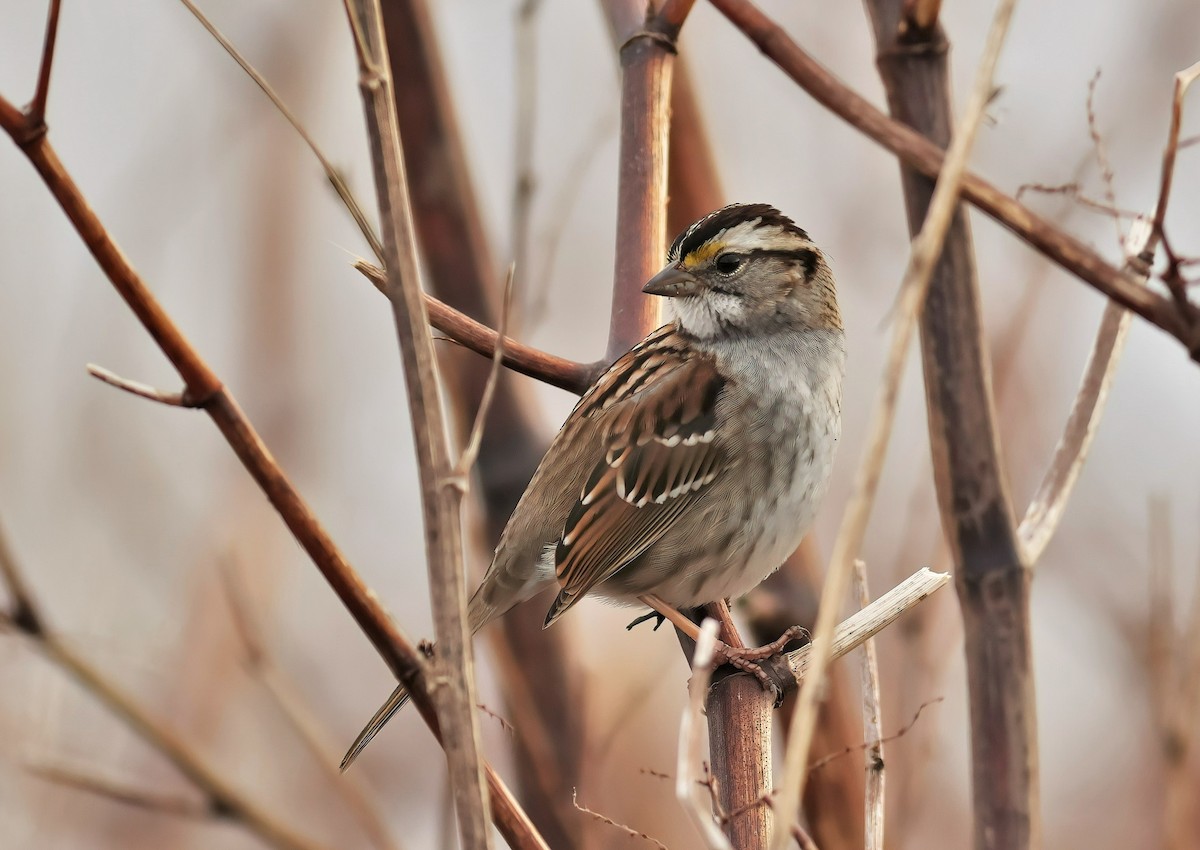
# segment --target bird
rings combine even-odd
[[[780,566],[809,529],[827,490],[840,429],[845,340],[833,274],[822,251],[799,226],[772,205],[730,204],[699,219],[678,235],[668,250],[666,266],[643,286],[644,293],[664,298],[668,321],[618,359],[585,392],[555,436],[502,533],[490,565],[467,607],[472,633],[549,587],[558,589],[543,624],[548,628],[589,593],[624,604],[648,604],[662,615],[745,594]],[[401,685],[355,739],[342,763],[343,771],[408,699]]]

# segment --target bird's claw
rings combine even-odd
[[[627,631],[631,630],[636,626],[644,622],[651,620],[657,620],[651,631],[657,631],[662,624],[666,621],[666,616],[657,611],[649,611],[649,613],[639,616],[626,626]]]

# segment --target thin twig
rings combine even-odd
[[[510,313],[516,264],[509,265],[503,293],[503,299],[491,367],[467,441],[454,468],[453,475],[465,492],[468,476],[477,459],[483,435],[483,431],[500,376],[501,367],[503,363],[506,335],[510,320]]]
[[[118,803],[172,816],[198,820],[209,820],[225,816],[206,802],[147,790],[113,780],[107,777],[58,766],[42,764],[30,764],[25,767],[29,773],[46,781],[106,798]]]
[[[1089,135],[1092,141],[1093,153],[1100,171],[1103,184],[1105,188],[1105,197],[1108,207],[1113,210],[1117,210],[1117,201],[1115,191],[1115,176],[1098,125],[1095,106],[1095,96],[1101,72],[1098,68],[1089,82],[1086,100],[1086,112]],[[1118,243],[1122,242],[1123,234],[1120,219],[1114,215],[1114,221]]]
[[[1170,126],[1167,143],[1164,150],[1160,180],[1160,189],[1153,224],[1156,236],[1162,237],[1173,179],[1183,113],[1183,102],[1189,86],[1200,77],[1200,62],[1197,63],[1175,75]]]
[[[577,799],[577,789],[572,789],[572,804],[576,810],[589,815],[599,821],[615,828],[623,832],[632,839],[640,839],[652,845],[659,850],[669,850],[667,846],[643,832],[633,829],[579,803]]]
[[[415,235],[381,10],[378,0],[355,0],[349,12],[366,38],[359,45],[359,82],[368,133],[383,235],[384,258],[391,304],[399,345],[418,464],[427,565],[438,650],[436,661],[439,685],[434,694],[444,738],[444,749],[453,791],[461,843],[468,848],[490,848],[489,802],[481,764],[471,633],[467,620],[460,513],[462,491],[450,484],[453,473],[449,458],[448,435],[439,391],[431,334],[425,314]]]
[[[504,338],[502,363],[512,370],[576,394],[582,394],[606,364],[602,363],[586,364],[568,360],[520,343],[510,338]],[[424,302],[430,324],[470,350],[489,358],[495,356],[497,332],[454,309],[432,296],[424,295]],[[386,295],[386,276],[383,270],[360,259],[353,266]]]
[[[41,61],[33,98],[26,111],[27,120],[34,126],[44,126],[53,62],[57,37],[61,0],[51,0],[49,7]]]
[[[775,810],[784,814],[779,823],[793,823],[803,795],[808,759],[824,673],[829,661],[830,639],[846,590],[853,560],[861,550],[891,432],[902,369],[912,331],[957,204],[968,157],[992,90],[992,75],[1002,47],[1016,0],[1000,0],[965,112],[956,129],[922,227],[913,241],[910,258],[901,287],[898,310],[882,386],[876,402],[867,444],[855,480],[854,491],[835,541],[813,635],[814,658],[811,673],[800,693],[789,731],[782,788]],[[784,850],[789,840],[789,831],[777,828],[771,850]]]
[[[810,773],[815,772],[840,759],[857,751],[868,751],[879,745],[886,744],[905,736],[913,729],[925,709],[932,705],[944,702],[944,697],[936,697],[920,704],[914,713],[910,721],[891,735],[869,739],[860,744],[846,747],[839,751],[825,756],[812,762],[809,766]]]
[[[700,788],[694,770],[703,758],[703,709],[710,681],[719,623],[707,616],[701,624],[693,656],[691,680],[689,684],[689,698],[684,710],[680,725],[675,791],[676,797],[700,833],[706,846],[712,850],[732,850],[730,843],[713,817],[712,802],[707,794],[698,793]]]
[[[885,786],[879,674],[875,644],[873,639],[863,643],[862,662],[863,717],[864,739],[870,743],[864,752],[866,776],[865,805],[865,850],[884,850],[884,814]],[[869,606],[870,599],[865,564],[860,559],[854,562],[855,582],[860,608]]]
[[[512,262],[527,281],[529,273],[530,234],[536,183],[534,142],[536,135],[538,66],[537,61],[537,19],[543,0],[522,0],[516,11],[514,56],[515,68],[515,128],[513,179],[511,206],[511,246],[510,251]]]
[[[301,138],[320,164],[329,182],[356,224],[374,255],[382,262],[382,245],[370,222],[342,175],[328,159],[304,126],[264,77],[202,12],[191,0],[179,0],[263,92]]]
[[[187,408],[199,408],[204,406],[205,401],[190,398],[186,390],[174,392],[165,391],[143,383],[123,378],[111,371],[90,362],[86,367],[88,373],[102,382],[139,397],[171,406]]]

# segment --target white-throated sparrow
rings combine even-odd
[[[631,604],[644,596],[678,609],[742,595],[776,569],[799,544],[823,499],[839,434],[845,339],[832,274],[820,250],[794,222],[767,204],[730,205],[695,222],[671,244],[667,266],[644,286],[645,293],[666,297],[673,319],[617,360],[582,397],[551,444],[503,532],[491,564],[469,604],[469,623],[473,632],[549,586],[559,590],[545,620],[548,627],[588,592]],[[345,768],[408,697],[399,687],[354,742],[341,765]]]

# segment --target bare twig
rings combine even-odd
[[[701,787],[695,774],[695,768],[703,759],[702,741],[703,709],[711,677],[712,664],[719,626],[716,620],[706,617],[701,624],[692,662],[692,677],[689,686],[689,700],[684,710],[680,725],[675,791],[676,797],[700,832],[706,846],[713,850],[732,850],[731,845],[713,816],[711,798],[705,793],[700,793]]]
[[[510,369],[574,393],[581,395],[603,368],[605,363],[585,364],[557,357],[506,337],[503,346],[502,362]],[[424,300],[430,324],[470,350],[489,358],[494,356],[497,337],[496,331],[468,317],[431,296],[425,295]],[[386,286],[386,274],[378,267],[360,260],[353,265],[382,292]]]
[[[362,30],[368,52],[358,53],[360,85],[369,137],[382,228],[387,287],[401,352],[418,465],[431,598],[439,650],[436,661],[440,683],[434,694],[441,726],[462,845],[471,848],[490,848],[489,807],[480,755],[471,633],[467,622],[460,515],[462,490],[450,485],[452,474],[430,331],[425,314],[415,236],[379,0],[355,0],[348,12]]]
[[[885,785],[878,662],[873,638],[863,643],[862,664],[863,715],[864,739],[870,743],[865,750],[866,789],[865,798],[865,850],[883,850]],[[856,587],[860,608],[866,608],[870,601],[865,564],[857,559],[854,564]]]
[[[937,697],[920,704],[909,722],[891,735],[869,739],[855,746],[847,747],[838,752],[832,753],[814,761],[809,766],[810,774],[820,770],[846,756],[857,751],[869,751],[880,745],[888,743],[903,737],[911,731],[926,708],[943,701],[944,697]]]
[[[572,789],[572,805],[579,811],[590,816],[599,821],[615,828],[626,834],[629,838],[642,840],[650,844],[659,850],[669,850],[664,844],[643,832],[633,829],[579,803],[577,799],[577,789]]]
[[[51,0],[49,7],[41,61],[33,98],[26,111],[27,120],[34,126],[44,126],[52,68],[57,37],[59,17],[61,8],[61,0]]]
[[[1092,142],[1093,153],[1102,178],[1107,205],[1112,211],[1118,209],[1115,191],[1115,176],[1098,125],[1095,106],[1095,96],[1101,72],[1099,68],[1089,81],[1086,102],[1086,110],[1089,135]],[[1123,234],[1119,215],[1113,215],[1118,244],[1122,241]]]
[[[1155,236],[1162,237],[1174,173],[1175,162],[1179,145],[1180,128],[1182,123],[1183,103],[1188,89],[1200,76],[1200,61],[1175,75],[1170,126],[1167,143],[1164,150],[1160,181],[1160,190],[1153,222]]]
[[[836,78],[802,49],[779,25],[746,0],[711,0],[712,4],[757,45],[760,50],[818,102],[900,158],[908,166],[934,179],[941,171],[945,152],[918,132],[890,118]],[[1134,283],[1087,246],[972,173],[963,175],[962,196],[1069,272],[1181,341],[1194,359],[1200,359],[1200,324],[1181,314],[1173,301]]]
[[[880,394],[877,399],[868,441],[855,481],[854,492],[835,541],[811,645],[817,649],[811,671],[800,694],[789,732],[782,791],[775,807],[792,824],[803,791],[822,678],[829,660],[830,637],[845,595],[852,563],[861,548],[879,480],[891,430],[903,364],[913,326],[922,305],[936,261],[958,203],[959,189],[976,132],[984,114],[992,88],[992,78],[1016,0],[1000,0],[965,113],[957,127],[922,228],[915,238],[901,287],[898,313]],[[778,829],[772,844],[773,850],[784,850],[790,833]]]
[[[353,194],[341,173],[328,159],[304,126],[269,83],[229,40],[201,11],[191,0],[179,0],[263,92],[300,137],[320,164],[330,184],[356,224],[374,255],[382,261],[382,246],[379,239],[361,206]]]
[[[504,288],[503,300],[489,375],[466,443],[453,470],[453,475],[459,482],[465,493],[468,476],[477,459],[483,435],[483,431],[497,386],[503,361],[507,329],[509,324],[515,271],[515,263],[510,265]]]
[[[113,372],[95,364],[86,364],[88,373],[102,382],[115,387],[136,396],[167,405],[186,408],[202,408],[207,400],[190,398],[187,390],[170,392],[142,383],[123,378]]]

